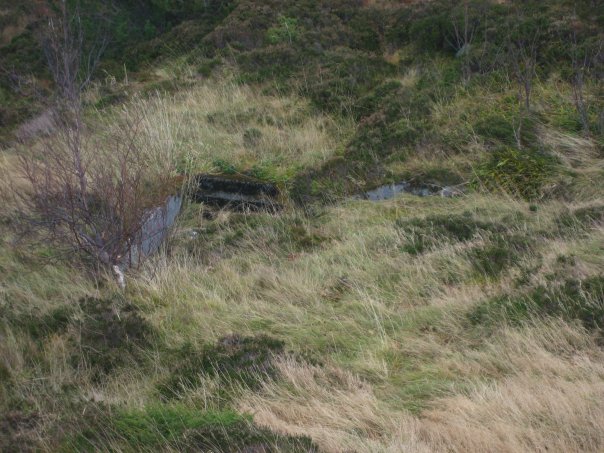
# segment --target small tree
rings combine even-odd
[[[113,270],[121,287],[125,286],[122,269],[130,263],[130,256],[140,245],[142,228],[152,212],[151,208],[160,201],[160,194],[150,188],[160,186],[165,175],[155,173],[136,142],[140,122],[136,118],[124,120],[115,126],[108,137],[95,141],[87,137],[81,98],[82,91],[90,81],[94,68],[99,60],[105,41],[94,47],[84,56],[84,40],[78,11],[70,13],[65,0],[60,0],[54,7],[42,34],[42,44],[57,91],[52,116],[55,133],[44,140],[41,147],[31,151],[21,158],[21,169],[30,189],[24,196],[28,219],[39,227],[49,241],[84,253],[97,262]]]
[[[449,43],[457,52],[457,57],[462,59],[462,75],[465,82],[469,81],[471,74],[471,57],[472,45],[479,23],[478,18],[474,16],[474,12],[470,8],[470,0],[464,0],[462,7],[461,17],[458,16],[454,8],[451,9],[452,15],[451,21],[453,30],[450,39],[448,39]]]
[[[531,98],[533,86],[533,80],[536,75],[538,44],[540,31],[537,29],[530,34],[523,35],[512,37],[508,44],[509,61],[514,75],[519,87],[519,98],[523,100],[526,111],[530,111],[531,105]]]
[[[507,58],[510,71],[517,84],[520,107],[517,126],[513,129],[518,149],[522,147],[522,131],[525,120],[530,114],[534,79],[537,75],[538,54],[541,40],[543,23],[539,19],[532,18],[527,15],[526,6],[518,6],[516,12],[514,23],[510,25],[510,31],[507,38]]]
[[[570,81],[573,93],[573,101],[581,122],[582,127],[585,134],[590,134],[589,113],[589,104],[585,95],[585,79],[589,76],[592,71],[595,64],[601,60],[604,44],[603,40],[599,39],[595,42],[585,42],[580,46],[577,27],[573,26],[566,40],[570,41],[570,50],[571,70]]]

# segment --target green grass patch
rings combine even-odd
[[[64,443],[63,451],[95,451],[99,449],[105,450],[109,445],[120,451],[150,451],[217,452],[251,451],[274,452],[313,452],[318,451],[308,438],[283,436],[255,426],[249,416],[239,414],[231,410],[216,411],[200,410],[180,405],[152,405],[141,409],[119,409],[99,419],[92,420],[93,424],[86,428],[73,439]]]
[[[476,187],[485,187],[491,190],[502,190],[511,194],[527,200],[538,199],[545,195],[544,189],[547,183],[556,173],[555,160],[550,156],[541,152],[527,149],[522,150],[506,147],[493,152],[488,158],[475,168],[475,178],[472,184]]]
[[[127,443],[133,446],[151,446],[160,444],[166,441],[173,441],[184,435],[186,431],[198,429],[217,427],[228,429],[234,425],[249,421],[249,418],[245,418],[232,411],[212,412],[204,412],[193,410],[180,406],[165,407],[161,406],[155,406],[143,410],[121,411],[115,416],[113,423],[116,433],[123,437]]]
[[[516,134],[520,134],[519,138],[524,145],[531,145],[535,143],[536,137],[535,131],[536,125],[534,118],[526,118],[522,119],[522,124],[520,128],[520,122],[501,112],[492,113],[478,119],[473,127],[474,131],[482,137],[495,144],[503,144],[509,146],[514,146],[517,142]]]
[[[416,255],[429,251],[444,243],[469,241],[479,234],[499,233],[505,230],[505,225],[488,221],[479,220],[471,212],[467,211],[461,214],[453,214],[431,215],[424,218],[418,218],[407,220],[399,220],[395,223],[408,238],[407,243],[403,246],[403,251]]]
[[[472,248],[468,253],[468,258],[477,274],[491,278],[499,276],[503,271],[517,263],[522,256],[524,254],[532,249],[533,240],[525,235],[516,233],[507,233],[493,235],[486,244]]]
[[[243,337],[236,334],[221,338],[215,345],[208,345],[198,350],[188,343],[173,353],[172,364],[173,371],[169,377],[159,384],[159,392],[166,398],[178,397],[185,390],[198,384],[200,376],[215,376],[221,378],[225,386],[231,383],[241,383],[252,388],[257,387],[266,379],[276,376],[276,371],[273,365],[273,356],[284,352],[284,342],[262,335],[254,337]]]
[[[604,276],[594,276],[582,280],[572,279],[566,279],[560,285],[539,286],[526,295],[497,297],[477,306],[469,312],[468,318],[472,324],[494,326],[501,325],[505,323],[514,324],[525,322],[532,318],[559,317],[569,321],[578,320],[587,328],[601,332],[604,327]]]

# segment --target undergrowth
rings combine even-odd
[[[120,294],[110,279],[73,267],[51,246],[22,233],[10,189],[24,185],[17,172],[20,154],[37,145],[40,132],[28,120],[45,107],[32,96],[51,93],[32,22],[3,45],[0,66],[26,70],[34,76],[15,90],[16,79],[0,73],[0,133],[3,145],[0,175],[0,451],[156,451],[329,452],[402,451],[600,451],[604,448],[602,404],[603,248],[601,95],[597,81],[598,61],[584,68],[584,116],[575,101],[577,74],[569,50],[587,56],[601,37],[601,18],[590,2],[467,2],[473,43],[461,43],[454,31],[464,24],[465,4],[347,0],[152,2],[117,2],[109,13],[114,34],[98,74],[84,96],[88,139],[100,139],[120,121],[137,123],[136,145],[145,150],[148,166],[173,162],[178,181],[201,172],[253,177],[279,185],[281,213],[232,212],[186,202],[172,236],[160,253],[128,273],[128,289]],[[400,195],[378,203],[351,196],[401,180],[415,187],[454,188],[456,197]],[[514,48],[528,42],[538,45],[530,103],[524,101],[512,59]],[[12,144],[16,125],[33,136],[23,145]],[[102,13],[103,2],[94,2],[87,13]],[[83,21],[88,33],[94,22]]]

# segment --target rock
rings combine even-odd
[[[441,189],[439,185],[429,184],[413,184],[407,181],[403,181],[398,183],[384,185],[367,192],[361,195],[352,196],[353,199],[365,199],[373,201],[377,201],[390,199],[401,193],[406,193],[422,197],[439,195],[439,196],[448,198],[463,195],[461,190],[453,186],[447,186]]]
[[[209,175],[197,175],[193,180],[191,197],[194,201],[204,203],[212,206],[223,207],[233,210],[250,211],[263,211],[276,212],[283,208],[278,202],[279,191],[276,185],[247,178]]]
[[[126,269],[130,266],[136,266],[145,258],[153,254],[159,249],[169,233],[171,228],[174,224],[182,206],[182,198],[179,196],[169,196],[163,206],[159,206],[150,210],[148,215],[139,232],[128,252],[119,265],[120,270]]]
[[[454,187],[453,187],[448,186],[443,188],[443,189],[439,191],[439,195],[442,197],[448,198],[455,197],[463,195],[463,193],[461,190]]]

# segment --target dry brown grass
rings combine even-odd
[[[194,255],[171,255],[170,260],[158,261],[141,275],[141,291],[156,300],[172,301],[154,312],[152,320],[176,345],[187,338],[202,343],[230,332],[271,332],[284,338],[293,351],[320,351],[324,366],[283,358],[277,364],[283,380],[268,382],[260,392],[243,389],[238,408],[252,413],[257,422],[284,433],[308,435],[328,452],[363,451],[473,452],[574,451],[597,451],[602,448],[601,409],[592,403],[602,397],[603,353],[592,337],[580,328],[557,321],[532,324],[521,328],[501,326],[489,338],[469,329],[463,315],[474,305],[491,297],[515,291],[521,269],[539,264],[539,271],[531,277],[531,285],[548,284],[547,276],[559,271],[558,256],[575,256],[578,263],[565,276],[579,278],[599,274],[603,252],[594,253],[603,233],[601,227],[594,227],[585,238],[557,238],[539,246],[496,279],[490,281],[474,277],[467,256],[468,248],[482,245],[487,239],[480,236],[466,243],[451,244],[444,242],[435,250],[413,257],[399,252],[406,239],[393,220],[425,213],[432,215],[473,211],[483,220],[498,222],[523,212],[526,218],[517,225],[507,224],[511,232],[530,235],[549,226],[567,207],[562,203],[543,204],[538,212],[530,214],[525,203],[503,198],[475,195],[456,200],[404,197],[378,204],[353,201],[328,208],[320,221],[319,233],[330,240],[324,246],[294,254],[283,253],[289,246],[280,233],[292,221],[287,216],[249,227],[233,222],[233,216],[225,214],[216,223],[226,238],[239,231],[236,255],[226,243],[216,249],[213,260],[200,260]],[[405,407],[416,399],[422,400],[420,412],[409,412]],[[201,402],[207,388],[202,385],[192,391]],[[309,219],[305,221],[306,228],[317,228]]]
[[[7,152],[0,153],[0,215],[10,215],[19,204],[18,197],[15,195],[29,187],[25,180],[20,173],[18,158],[15,154]]]
[[[286,382],[282,384],[267,384],[260,394],[250,393],[242,398],[240,405],[241,410],[253,414],[257,423],[287,434],[308,435],[323,449],[328,452],[363,451],[394,451],[398,448],[407,451],[422,451],[416,449],[418,441],[412,437],[417,431],[417,421],[410,416],[386,409],[375,395],[370,385],[351,374],[334,367],[326,368],[298,363],[292,360],[285,360],[278,363],[279,370]]]
[[[465,452],[522,452],[526,451],[585,452],[597,452],[604,448],[604,410],[599,402],[604,398],[604,369],[602,365],[603,353],[587,334],[570,326],[556,323],[530,329],[504,332],[498,341],[490,344],[484,357],[478,359],[487,370],[500,365],[506,372],[506,376],[496,381],[475,384],[467,393],[435,401],[432,410],[426,412],[422,424],[422,437],[428,439],[436,451]]]
[[[595,204],[600,188],[590,189],[601,169],[592,141],[543,128],[539,139],[582,174],[584,203],[542,202],[534,212],[527,203],[496,194],[473,194],[455,199],[403,196],[381,203],[353,200],[317,209],[314,216],[291,207],[279,216],[219,213],[213,221],[202,220],[198,212],[187,211],[171,245],[132,276],[126,297],[136,303],[161,340],[161,347],[147,351],[149,363],[116,370],[98,382],[85,364],[76,369],[69,359],[78,353],[75,332],[53,334],[37,344],[18,323],[0,323],[0,364],[14,380],[10,397],[28,403],[47,418],[34,430],[43,451],[53,451],[49,433],[68,397],[87,404],[107,404],[119,408],[144,408],[158,403],[157,384],[175,371],[173,351],[188,343],[198,348],[228,334],[265,334],[281,339],[292,354],[277,359],[278,379],[268,379],[258,391],[241,386],[228,395],[236,409],[253,414],[255,422],[285,434],[308,435],[326,452],[575,452],[604,450],[604,375],[604,351],[589,332],[560,320],[535,320],[513,327],[504,321],[490,329],[468,325],[468,310],[496,296],[517,293],[551,283],[552,276],[577,279],[600,274],[604,264],[604,229],[600,224],[552,238],[556,220],[569,209]],[[207,82],[174,95],[162,94],[135,98],[122,109],[110,109],[103,125],[111,125],[116,116],[142,119],[140,141],[154,165],[176,161],[189,171],[213,171],[218,159],[249,169],[264,164],[277,178],[288,178],[294,167],[317,166],[334,154],[351,125],[308,112],[309,104],[297,98],[268,96],[250,87]],[[0,260],[0,310],[17,307],[17,313],[45,314],[86,294],[109,294],[113,288],[98,288],[82,274],[47,260],[46,250],[18,254],[5,244]],[[528,239],[533,247],[492,278],[476,272],[468,252],[492,243],[490,233],[484,230],[465,242],[438,238],[435,247],[417,255],[404,251],[411,233],[396,222],[452,214],[460,217],[466,213]],[[479,154],[447,156],[443,149],[424,149],[403,163],[389,163],[390,170],[419,172],[444,167],[456,172],[485,150],[478,140],[468,146]],[[224,405],[220,378],[199,375],[177,402],[202,411]],[[476,105],[461,98],[457,104],[435,108],[434,118],[456,128],[452,112]],[[242,136],[251,127],[262,132],[257,146],[245,146]],[[4,154],[0,169],[7,176],[14,174],[15,158]],[[414,70],[402,79],[411,87],[418,79]],[[202,232],[197,240],[187,239],[191,227]],[[573,258],[573,266],[561,267],[559,257]],[[2,194],[14,183],[0,177]],[[320,240],[308,246],[311,234]],[[65,397],[63,388],[74,389]]]
[[[508,330],[488,342],[484,351],[476,354],[466,350],[457,360],[455,366],[464,369],[468,377],[491,375],[489,380],[476,380],[457,395],[433,401],[431,409],[417,416],[389,407],[377,398],[369,384],[337,368],[324,368],[287,360],[280,362],[279,369],[286,382],[266,384],[261,393],[247,393],[240,402],[241,409],[253,413],[257,422],[284,433],[309,435],[327,452],[363,451],[388,452],[400,451],[417,452],[553,452],[597,452],[604,448],[604,410],[599,402],[604,398],[604,354],[584,331],[561,323],[537,325],[520,331]]]
[[[224,81],[207,81],[174,95],[159,93],[145,97],[139,96],[114,114],[129,117],[142,118],[143,131],[140,137],[140,145],[149,150],[149,155],[158,160],[172,159],[177,161],[189,171],[224,171],[221,165],[230,165],[240,171],[256,168],[277,179],[286,179],[302,168],[317,166],[333,156],[343,139],[351,133],[352,124],[346,121],[338,121],[326,115],[311,113],[308,101],[294,97],[264,95],[259,89]]]
[[[597,159],[598,155],[598,148],[594,140],[587,137],[583,137],[562,132],[551,128],[541,127],[539,131],[539,136],[541,143],[547,147],[565,164],[570,167],[577,168],[577,167],[600,166],[600,161]]]

